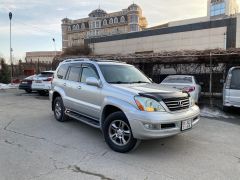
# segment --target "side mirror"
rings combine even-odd
[[[101,87],[101,83],[99,79],[98,81],[95,77],[88,77],[86,80],[86,84],[92,86]]]

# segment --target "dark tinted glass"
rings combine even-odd
[[[95,70],[91,67],[83,67],[82,71],[81,82],[85,83],[87,78],[90,77],[94,77],[98,79],[99,79],[98,75]]]
[[[37,76],[40,77],[53,77],[54,73],[52,72],[42,72]]]
[[[60,79],[64,79],[66,75],[68,69],[68,65],[64,64],[66,65],[61,65],[59,69],[58,68],[57,77]]]
[[[81,68],[79,67],[71,67],[69,71],[68,78],[68,80],[78,82],[80,78],[80,76]]]
[[[240,69],[236,69],[232,71],[231,85],[231,89],[240,89]]]
[[[133,66],[125,65],[99,65],[100,68],[106,81],[109,83],[116,84],[123,84],[140,83],[151,83],[150,81],[143,73]]]

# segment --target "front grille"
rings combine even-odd
[[[163,101],[166,105],[170,111],[177,111],[185,109],[188,109],[189,107],[189,98],[187,97],[183,98],[178,98],[164,99]]]

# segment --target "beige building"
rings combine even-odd
[[[53,60],[55,56],[61,55],[62,52],[60,51],[36,51],[34,52],[26,52],[26,59],[25,57],[26,62],[32,62],[37,63],[35,62],[44,63],[48,63],[48,64],[52,63]]]
[[[65,17],[62,21],[62,48],[63,50],[69,47],[76,46],[84,45],[84,39],[89,39],[97,37],[109,36],[114,35],[141,31],[147,28],[147,22],[146,18],[142,15],[142,10],[137,4],[132,4],[126,9],[124,9],[118,12],[109,13],[99,8],[91,12],[87,18],[72,20]]]
[[[190,50],[196,50],[217,49],[240,48],[240,15],[238,12],[238,6],[235,0],[208,0],[208,9],[207,16],[191,19],[177,21],[171,22],[144,30],[145,31],[110,36],[108,37],[98,37],[89,39],[85,39],[85,44],[89,44],[92,49],[94,54],[125,54],[136,53],[169,51]]]

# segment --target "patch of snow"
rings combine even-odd
[[[230,118],[234,118],[234,116],[231,116],[225,113],[219,109],[215,108],[205,107],[201,109],[200,115],[203,117],[218,118],[226,118],[226,119]]]
[[[0,83],[0,89],[14,89],[18,88],[19,84],[6,84]]]

